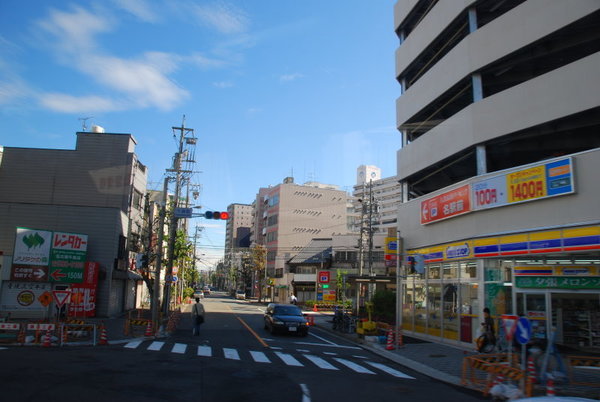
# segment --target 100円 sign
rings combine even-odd
[[[549,276],[530,276],[526,277],[516,277],[516,287],[523,288],[548,288],[571,289],[600,289],[600,277],[571,277]]]

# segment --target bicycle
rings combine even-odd
[[[496,347],[496,340],[494,336],[490,331],[486,331],[476,339],[477,351],[480,353],[491,353]]]

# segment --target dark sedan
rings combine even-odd
[[[308,325],[305,317],[299,307],[295,305],[270,303],[267,307],[264,317],[264,328],[268,330],[273,334],[277,332],[283,332],[305,336],[308,334]]]

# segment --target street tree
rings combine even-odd
[[[252,268],[255,272],[258,279],[258,301],[261,302],[264,294],[265,278],[264,272],[266,268],[266,259],[267,251],[265,246],[256,244],[251,247],[250,252],[251,258]]]

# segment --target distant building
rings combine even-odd
[[[357,218],[353,227],[353,232],[359,232],[361,219],[365,222],[371,210],[373,219],[373,226],[376,232],[381,233],[387,233],[388,228],[396,229],[398,208],[401,201],[401,187],[396,176],[385,178],[381,178],[381,169],[375,166],[362,165],[357,168],[357,181],[353,191],[353,198],[354,214]],[[370,198],[373,198],[373,210],[368,208]]]
[[[253,212],[252,205],[246,204],[239,204],[235,203],[228,206],[227,211],[229,214],[229,218],[226,223],[225,253],[233,252],[239,248],[248,248],[250,245],[250,230],[252,223]]]
[[[77,264],[69,263],[71,249],[59,254],[58,258],[65,258],[60,267],[44,265],[44,257],[33,262],[34,275],[29,274],[23,260],[12,266],[17,228],[28,228],[42,235],[46,233],[78,234],[87,236],[87,260],[99,263],[99,281],[95,298],[95,315],[112,317],[136,306],[135,281],[141,278],[129,269],[138,251],[142,250],[143,211],[148,169],[136,158],[135,149],[136,141],[132,135],[97,132],[77,132],[76,150],[40,149],[0,147],[0,252],[1,277],[0,300],[0,314],[11,313],[13,317],[21,316],[42,318],[54,312],[53,304],[42,306],[37,299],[36,289],[43,288],[49,291],[69,287],[81,273]],[[13,290],[18,288],[33,292],[35,296],[28,305],[19,305],[12,300]],[[53,242],[53,246],[68,249],[68,244]],[[39,242],[34,245],[29,248],[41,247]]]
[[[267,276],[273,279],[273,286],[271,290],[271,295],[274,300],[287,301],[289,297],[291,283],[294,279],[294,274],[290,274],[287,262],[301,250],[308,245],[313,238],[328,237],[338,234],[344,234],[349,232],[347,213],[348,196],[346,192],[339,190],[335,186],[312,182],[304,185],[295,184],[292,178],[287,177],[284,182],[273,187],[260,189],[255,202],[252,239],[254,243],[261,244],[267,248]]]

